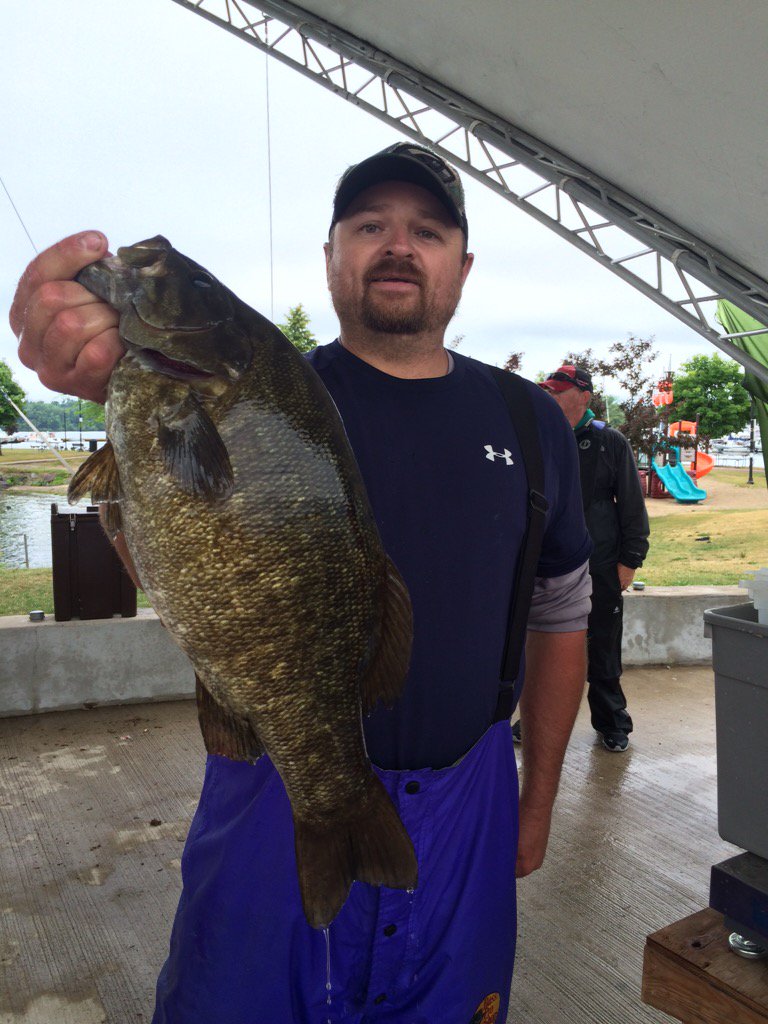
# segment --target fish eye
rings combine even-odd
[[[213,284],[213,280],[210,277],[202,275],[198,275],[192,279],[192,284],[196,287],[204,289],[212,288]]]

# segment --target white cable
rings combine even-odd
[[[39,430],[12,399],[5,389],[0,388],[0,393],[40,438],[43,442],[58,459],[71,476],[75,473],[76,469],[69,465],[54,447],[50,443],[43,432]]]
[[[36,254],[39,252],[11,196],[9,191],[0,175],[0,182],[18,219],[28,238]]]
[[[271,139],[270,110],[269,71],[270,56],[268,52],[265,52],[266,111],[267,143],[268,196],[269,212],[268,220],[269,224],[269,250],[270,272],[270,319],[274,322],[274,278],[273,255],[273,217],[272,184]],[[268,42],[268,20],[265,26],[265,42]]]

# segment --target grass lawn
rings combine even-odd
[[[40,488],[61,487],[69,483],[70,475],[56,457],[48,451],[28,450],[19,450],[10,445],[2,446],[2,454],[0,458],[0,481],[8,487]],[[75,470],[84,460],[89,453],[69,452],[59,452],[67,464]]]
[[[54,454],[48,450],[26,449],[18,448],[12,445],[3,445],[0,460],[0,470],[4,467],[22,466],[42,469],[47,462],[60,466],[61,464]],[[58,453],[66,462],[77,466],[88,457],[88,452],[59,451]]]
[[[749,572],[768,565],[768,509],[706,511],[702,507],[694,517],[675,515],[651,517],[650,553],[637,577],[650,585],[735,585]]]
[[[766,487],[765,476],[765,469],[753,468],[753,485],[748,484],[748,468],[723,467],[714,469],[698,482],[706,489],[708,479],[721,481],[740,488],[759,488],[764,491]]]
[[[636,577],[650,585],[665,586],[701,585],[735,585],[751,571],[768,566],[768,509],[760,507],[732,509],[726,508],[708,509],[706,503],[696,507],[696,515],[678,514],[651,516],[650,554]],[[53,614],[51,569],[8,569],[0,567],[0,615],[26,614],[34,608]],[[43,477],[60,471],[63,478],[67,476],[49,453],[32,451],[17,452],[6,446],[0,459],[0,477],[21,471]],[[765,471],[755,469],[753,486],[747,485],[747,469],[722,468],[713,470],[702,482],[706,488],[708,479],[739,489],[746,505],[765,491]],[[68,462],[76,466],[87,456],[79,453],[65,453]],[[140,591],[137,599],[140,607],[149,607],[146,599]],[[27,484],[36,485],[38,480],[27,479]],[[11,462],[23,462],[24,466],[12,466]]]
[[[52,570],[48,568],[24,569],[9,569],[0,567],[0,616],[28,614],[29,611],[37,609],[53,614]],[[149,607],[149,603],[143,593],[138,591],[138,607]]]

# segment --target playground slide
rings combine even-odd
[[[700,501],[707,497],[707,492],[703,489],[698,487],[688,475],[680,462],[675,465],[653,466],[654,470],[670,494],[680,503],[692,503]]]
[[[714,457],[703,452],[699,452],[696,461],[696,479],[699,479],[711,471],[714,466]],[[691,461],[685,465],[689,473],[693,472],[693,462]]]

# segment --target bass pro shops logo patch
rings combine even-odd
[[[500,998],[499,993],[492,993],[485,998],[475,1012],[469,1023],[470,1024],[497,1024],[497,1020],[500,1007]]]

